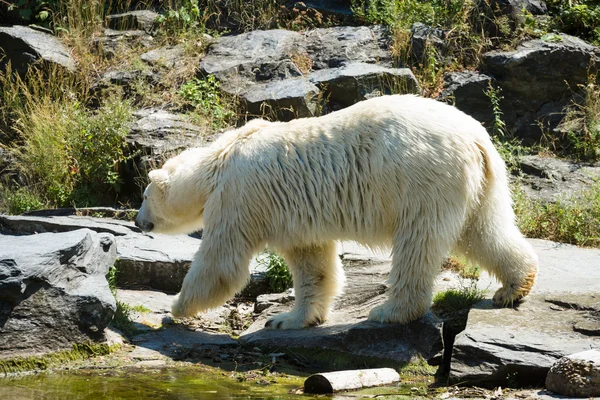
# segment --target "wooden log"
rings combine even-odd
[[[401,379],[399,375],[393,368],[379,368],[375,369],[349,370],[318,374],[314,374],[306,379],[304,385],[304,392],[315,394],[329,394],[344,390],[350,390],[385,385],[397,382]]]

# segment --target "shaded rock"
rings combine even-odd
[[[492,103],[486,93],[492,81],[491,77],[481,73],[470,71],[448,73],[444,75],[444,90],[438,99],[453,104],[459,109],[482,123],[487,127],[491,126],[494,118],[493,115]]]
[[[95,50],[104,57],[108,59],[113,58],[119,51],[137,46],[148,48],[152,46],[154,41],[152,36],[141,30],[136,30],[118,31],[110,29],[105,29],[101,35],[92,39],[92,45]]]
[[[112,319],[116,306],[105,277],[117,257],[113,235],[96,233],[85,228],[71,232],[56,234],[47,233],[27,236],[12,236],[0,235],[0,358],[7,359],[22,356],[38,355],[72,348],[73,343],[81,343],[91,340],[104,341],[104,330]]]
[[[353,261],[349,258],[343,259],[347,278],[347,284],[343,295],[337,300],[329,320],[321,326],[298,330],[280,331],[262,329],[269,315],[291,310],[291,304],[275,305],[268,308],[240,337],[240,342],[246,347],[258,347],[265,350],[278,349],[301,355],[312,364],[335,369],[371,366],[393,365],[397,367],[398,363],[408,363],[419,357],[430,360],[442,350],[441,331],[441,322],[430,313],[419,321],[404,325],[394,324],[382,324],[365,321],[372,307],[385,301],[385,280],[389,271],[389,257],[375,257],[371,259]]]
[[[550,369],[546,378],[546,387],[553,392],[563,395],[573,397],[590,397],[600,396],[600,350],[596,349],[592,349],[564,357],[557,361]]]
[[[521,156],[519,162],[519,170],[523,173],[518,177],[521,186],[529,197],[547,202],[553,202],[559,199],[566,199],[579,194],[588,188],[600,179],[600,165],[596,166],[582,163],[571,162],[567,160],[550,157],[544,157],[535,155]]]
[[[303,77],[299,78],[289,79],[260,84],[251,85],[241,96],[245,112],[257,116],[270,116],[282,121],[288,121],[296,118],[309,117],[315,116],[316,110],[316,98],[319,92],[318,88]]]
[[[135,87],[139,81],[152,85],[156,84],[159,80],[158,75],[151,71],[143,71],[139,70],[129,71],[122,71],[114,70],[103,73],[91,88],[91,93],[98,99],[102,98],[102,91],[112,86],[119,86],[123,88],[123,93],[125,97],[130,98],[137,95]],[[91,104],[94,106],[98,106],[98,104]]]
[[[50,34],[38,31],[27,27],[21,26],[4,27],[0,26],[0,70],[5,70],[7,63],[11,63],[13,70],[23,75],[34,63],[40,63],[48,65],[56,65],[74,73],[76,67],[74,61],[71,57],[68,51],[57,38]]]
[[[394,68],[384,67],[376,64],[356,63],[349,63],[337,68],[330,68],[314,71],[308,76],[309,80],[320,87],[325,91],[324,97],[342,107],[346,107],[366,99],[392,93],[416,93],[420,92],[418,81],[410,69],[406,68]]]
[[[421,23],[416,23],[412,25],[410,43],[410,54],[413,60],[420,62],[425,62],[431,51],[434,51],[433,55],[438,62],[442,61],[446,56],[448,52],[448,45],[445,40],[447,34],[444,30],[437,28],[433,28]]]
[[[526,12],[535,15],[543,15],[548,12],[547,3],[543,0],[492,0],[489,4],[492,9],[496,11],[498,15],[508,15],[513,21],[522,22],[524,18],[523,14]]]
[[[325,16],[333,16],[343,20],[347,18],[352,17],[353,14],[350,5],[349,1],[345,0],[324,0],[320,1],[305,1],[301,2],[293,1],[288,1],[288,4],[301,9],[306,8],[311,8],[316,10],[320,12]]]
[[[166,68],[173,68],[181,62],[184,56],[184,45],[178,45],[176,46],[171,46],[161,47],[142,54],[141,59],[149,64],[153,65],[157,65]]]
[[[492,75],[502,90],[500,94],[503,98],[501,106],[509,131],[522,138],[539,139],[541,135],[541,129],[538,122],[542,122],[545,129],[554,129],[562,118],[562,114],[555,111],[566,105],[579,86],[586,83],[589,74],[594,72],[600,62],[600,55],[598,49],[578,38],[561,34],[558,41],[545,41],[540,39],[527,41],[518,46],[516,50],[506,52],[495,50],[483,55],[483,64],[486,72]]]
[[[600,250],[579,248],[541,240],[531,240],[540,258],[540,271],[532,293],[514,308],[494,308],[489,299],[480,302],[470,311],[466,329],[457,336],[453,348],[449,381],[453,383],[494,387],[507,385],[510,379],[511,384],[526,385],[538,385],[543,382],[550,367],[560,358],[573,353],[600,346],[600,336],[590,336],[577,331],[574,327],[581,323],[600,324],[600,268]]]
[[[108,15],[106,21],[107,26],[111,29],[123,31],[124,30],[142,30],[149,33],[153,31],[156,27],[156,21],[160,14],[150,10],[137,10],[124,13]]]

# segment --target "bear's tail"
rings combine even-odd
[[[528,294],[534,283],[538,268],[538,259],[530,243],[523,237],[516,224],[516,220],[512,205],[512,201],[505,164],[487,134],[478,138],[476,142],[483,159],[482,167],[484,180],[481,191],[479,201],[465,227],[457,249],[471,261],[478,264],[493,275],[506,287],[511,287],[514,292],[500,302],[509,303]]]

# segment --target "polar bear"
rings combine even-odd
[[[370,310],[369,320],[392,323],[405,323],[422,317],[430,306],[435,279],[445,256],[453,249],[479,264],[497,278],[503,285],[492,298],[497,305],[509,305],[528,294],[534,282],[538,267],[538,258],[515,224],[505,166],[481,124],[450,105],[411,95],[394,95],[370,99],[321,117],[299,119],[284,123],[253,120],[242,127],[225,133],[209,147],[186,150],[149,174],[150,181],[135,223],[144,231],[167,233],[189,233],[203,228],[203,239],[172,308],[173,316],[189,316],[221,305],[242,288],[249,278],[248,265],[252,255],[268,246],[282,254],[288,263],[293,277],[296,299],[293,311],[270,317],[265,327],[275,329],[297,329],[321,323],[327,318],[332,302],[342,289],[344,278],[335,243],[339,240],[350,240],[375,247],[390,246],[392,259],[387,302]]]

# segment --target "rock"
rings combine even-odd
[[[116,250],[113,236],[109,234],[99,234],[87,229],[80,229],[75,231],[57,234],[46,233],[26,236],[14,236],[0,235],[0,359],[30,356],[71,349],[73,344],[91,341],[104,341],[104,330],[111,320],[116,308],[115,301],[105,277],[116,258]]]
[[[592,349],[564,357],[557,361],[550,369],[546,378],[546,388],[555,393],[571,397],[579,397],[592,398],[600,395],[600,350],[596,349]]]
[[[133,185],[140,176],[145,177],[148,171],[159,167],[168,158],[175,153],[191,147],[201,147],[211,140],[200,127],[192,123],[187,116],[180,114],[174,114],[164,110],[156,109],[145,109],[137,111],[133,114],[137,120],[132,123],[130,132],[125,139],[129,146],[130,152],[139,154],[126,172],[126,181]]]
[[[40,233],[55,232],[68,232],[84,228],[90,229],[99,233],[109,233],[115,236],[121,236],[133,233],[142,233],[133,223],[125,221],[91,217],[63,216],[52,216],[48,217],[28,216],[16,216],[0,215],[0,233],[15,235],[28,235]]]
[[[600,346],[600,336],[591,336],[574,328],[581,324],[600,325],[600,268],[600,249],[586,249],[540,240],[531,240],[540,258],[540,271],[532,293],[514,308],[494,308],[489,299],[476,304],[469,314],[466,329],[457,336],[454,343],[449,380],[454,383],[492,387],[512,385],[537,385],[544,380],[549,368],[560,358],[573,353]]]
[[[539,139],[542,133],[538,122],[544,123],[545,129],[554,129],[562,117],[554,112],[568,103],[577,87],[586,83],[590,74],[594,74],[600,62],[600,53],[598,49],[578,38],[562,34],[556,36],[559,40],[546,40],[539,39],[526,41],[512,51],[494,50],[483,55],[483,65],[486,72],[492,75],[502,90],[500,94],[504,99],[500,102],[508,130],[519,137],[534,140]]]
[[[142,54],[141,59],[149,64],[171,69],[176,67],[177,65],[181,63],[183,58],[185,54],[184,45],[173,46],[161,47]]]
[[[99,104],[97,99],[102,99],[102,91],[112,86],[118,86],[122,87],[124,96],[128,98],[139,96],[136,90],[136,86],[140,81],[150,85],[156,84],[159,80],[159,76],[155,73],[151,71],[143,71],[139,70],[129,71],[112,70],[104,73],[99,77],[96,83],[94,83],[90,89],[95,99],[90,104],[96,108]]]
[[[600,165],[596,166],[582,163],[578,163],[552,157],[545,157],[533,155],[519,157],[519,170],[523,173],[519,176],[518,181],[528,197],[540,200],[544,202],[554,202],[560,199],[564,200],[580,194],[600,179]]]
[[[75,62],[71,57],[68,51],[59,40],[50,34],[38,31],[27,27],[21,26],[4,27],[0,26],[0,54],[5,57],[0,56],[0,70],[4,71],[8,62],[10,62],[14,71],[23,74],[35,63],[41,62],[42,64],[59,66],[70,72],[74,72],[76,68]]]
[[[295,78],[252,85],[240,95],[245,113],[260,117],[266,116],[283,121],[288,121],[296,118],[311,117],[316,115],[316,99],[320,91],[317,87],[304,78]]]
[[[331,16],[336,17],[343,20],[352,17],[353,14],[349,2],[346,0],[332,0],[310,1],[297,2],[292,0],[287,2],[289,6],[293,6],[302,9],[312,8],[320,12],[326,17]]]
[[[156,28],[156,21],[160,14],[150,10],[136,10],[123,13],[110,15],[106,18],[107,26],[111,29],[122,31],[125,30],[141,30],[150,33]]]
[[[447,32],[441,29],[431,27],[421,23],[416,23],[412,25],[410,43],[410,54],[413,60],[417,62],[425,63],[430,51],[434,51],[433,55],[436,61],[440,62],[444,60],[448,52],[448,45],[446,42],[446,38]]]
[[[92,43],[93,49],[106,58],[109,59],[113,58],[119,51],[137,46],[145,47],[147,48],[152,46],[154,42],[154,38],[142,30],[135,30],[119,31],[111,29],[105,29],[101,35],[93,38]]]
[[[387,365],[397,367],[399,363],[408,363],[421,357],[427,361],[433,358],[442,350],[441,322],[430,313],[419,321],[404,325],[394,324],[382,324],[365,321],[372,307],[385,301],[385,282],[390,266],[390,257],[367,256],[363,257],[344,257],[344,264],[347,277],[347,282],[344,293],[337,301],[328,321],[323,325],[300,330],[277,331],[263,329],[265,322],[270,315],[291,310],[291,304],[274,305],[266,309],[250,327],[239,336],[242,346],[252,348],[257,347],[265,351],[276,349],[302,355],[308,362],[321,368],[361,368],[367,366],[383,366]],[[350,245],[350,252],[365,251]]]
[[[310,73],[308,77],[311,82],[325,90],[323,97],[343,108],[372,97],[395,93],[419,93],[420,89],[418,81],[410,69],[406,68],[396,68],[384,67],[376,64],[358,63],[349,63],[337,68],[327,68]]]
[[[313,29],[304,34],[304,47],[308,56],[312,62],[312,66],[314,70],[339,67],[345,64],[354,62],[376,64],[388,67],[392,65],[392,56],[389,47],[388,33],[385,27],[379,26],[363,26],[359,27],[342,26],[338,27]]]
[[[409,70],[385,68],[391,66],[391,53],[388,49],[386,32],[382,27],[338,27],[312,30],[303,34],[284,30],[254,31],[239,35],[225,36],[218,39],[209,47],[207,54],[199,63],[202,75],[213,74],[221,83],[221,89],[227,93],[240,98],[248,113],[260,116],[266,115],[285,120],[316,115],[317,107],[321,107],[318,84],[324,86],[330,81],[338,87],[344,87],[345,92],[337,95],[340,99],[345,94],[353,93],[351,99],[344,99],[344,104],[350,105],[375,93],[389,93],[392,89],[411,92],[418,90],[416,80]],[[321,73],[311,72],[327,69]]]
[[[291,62],[291,57],[294,52],[299,52],[301,48],[302,37],[301,33],[283,30],[274,30],[264,31],[258,30],[239,35],[225,36],[216,39],[200,62],[201,73],[205,75],[211,74],[223,82],[222,88],[225,90],[232,89],[229,80],[235,77],[242,77],[245,83],[287,78],[301,75],[300,71]]]
[[[454,104],[457,108],[481,122],[487,127],[491,127],[494,118],[491,100],[486,93],[493,81],[491,77],[481,73],[470,71],[448,73],[444,75],[444,90],[440,96],[439,100]]]

